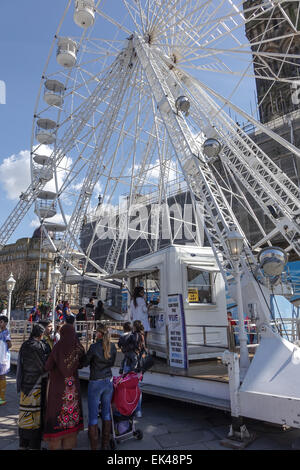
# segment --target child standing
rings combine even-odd
[[[6,404],[5,398],[6,388],[6,375],[9,371],[10,367],[10,354],[9,349],[12,347],[10,334],[7,328],[8,321],[8,317],[2,314],[0,317],[0,406]]]
[[[145,345],[144,328],[142,322],[139,320],[135,320],[133,323],[133,327],[132,331],[129,335],[126,342],[127,350],[124,354],[124,359],[122,365],[124,374],[131,372],[139,372],[139,360],[141,356],[145,351]],[[138,419],[142,417],[141,402],[142,404],[142,393],[136,409],[135,415]]]
[[[131,323],[128,321],[123,324],[123,334],[120,338],[118,342],[118,346],[121,350],[124,355],[119,372],[121,374],[123,374],[124,366],[126,360],[126,356],[131,353],[131,348],[133,352],[133,350],[130,346],[130,342],[127,340],[129,340],[132,329]]]

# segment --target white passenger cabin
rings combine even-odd
[[[225,288],[224,281],[211,248],[182,245],[173,245],[166,248],[139,258],[131,262],[126,270],[128,277],[128,286],[131,294],[135,286],[142,285],[145,289],[148,301],[153,302],[153,307],[149,310],[151,330],[148,334],[147,341],[149,349],[158,357],[165,358],[170,365],[185,368],[189,366],[189,361],[220,356],[223,350],[227,348],[227,321]],[[128,310],[130,310],[130,296],[128,296]]]

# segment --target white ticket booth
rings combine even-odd
[[[165,358],[171,366],[186,368],[190,361],[220,356],[227,347],[227,322],[225,284],[211,247],[198,247],[187,245],[173,245],[166,248],[139,258],[130,263],[126,271],[129,291],[133,292],[135,286],[142,285],[146,293],[147,301],[151,306],[149,312],[151,330],[148,334],[147,341],[149,349],[158,357]],[[128,311],[130,308],[130,296],[128,296]]]

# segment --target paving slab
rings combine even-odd
[[[156,450],[160,451],[175,450],[181,451],[196,450],[224,451],[228,450],[219,443],[228,436],[231,419],[230,415],[222,411],[175,401],[170,399],[143,395],[143,417],[136,422],[136,426],[143,431],[143,439],[139,441],[134,438],[116,445],[118,451],[129,451]],[[294,429],[285,430],[281,427],[253,420],[245,420],[249,432],[255,432],[256,438],[245,450],[300,450],[300,430]],[[17,450],[19,445],[17,423],[18,417],[19,397],[16,391],[15,374],[13,370],[7,378],[7,404],[0,407],[0,450]],[[83,451],[89,450],[88,431],[87,382],[82,381],[81,386],[84,423],[84,431],[79,433],[77,449]],[[42,443],[43,447],[47,448],[47,443]]]
[[[231,448],[225,447],[222,445],[221,444],[221,440],[217,439],[218,440],[212,440],[208,442],[203,443],[203,445],[205,448],[205,450],[215,451],[216,450],[221,451],[225,451],[232,450]]]
[[[207,450],[207,448],[205,444],[201,443],[197,443],[195,444],[189,445],[177,447],[173,447],[164,449],[164,451],[166,450],[170,450],[187,451],[189,450],[194,451],[203,451]]]
[[[155,436],[155,439],[158,441],[162,448],[168,448],[171,446],[179,447],[186,446],[193,444],[214,439],[216,437],[209,431],[199,430],[197,431],[191,432],[171,433],[165,434],[161,436]]]
[[[291,446],[287,445],[281,445],[275,442],[274,440],[267,437],[260,437],[250,444],[246,449],[247,450],[291,450]]]

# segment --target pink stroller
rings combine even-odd
[[[127,440],[134,437],[139,440],[143,439],[143,434],[141,430],[135,428],[135,423],[133,417],[134,412],[138,404],[141,393],[139,386],[139,383],[142,378],[142,374],[138,374],[134,372],[129,373],[118,377],[114,377],[113,381],[114,385],[114,391],[111,408],[112,422],[112,429],[111,448],[115,449],[117,443]]]

